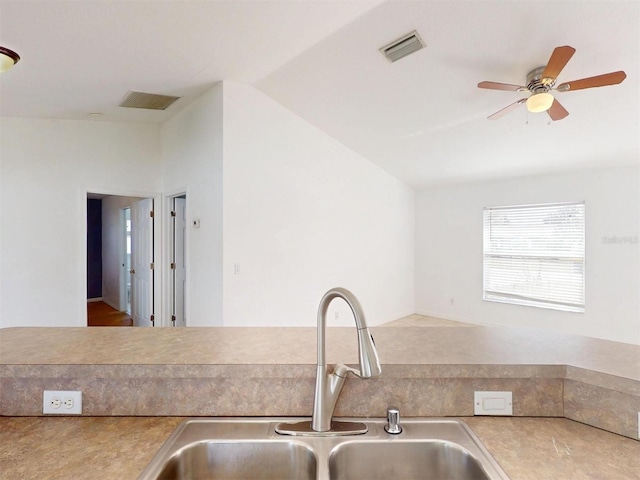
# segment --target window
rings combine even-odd
[[[484,208],[484,284],[483,299],[485,300],[584,313],[584,301],[585,203],[570,203]]]

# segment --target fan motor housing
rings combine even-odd
[[[538,93],[545,93],[550,91],[555,84],[556,80],[551,78],[544,78],[543,75],[546,67],[542,66],[535,69],[529,72],[527,76],[527,87],[529,91],[535,94]]]

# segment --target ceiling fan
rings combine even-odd
[[[564,92],[596,87],[619,84],[626,78],[625,71],[614,72],[563,83],[555,87],[556,79],[575,52],[575,48],[568,46],[561,46],[555,48],[546,66],[539,67],[528,73],[525,86],[485,81],[479,83],[478,88],[524,92],[531,92],[530,96],[519,100],[489,116],[488,119],[492,120],[497,119],[514,110],[525,102],[529,112],[547,112],[552,121],[556,121],[564,118],[570,114],[549,91]]]

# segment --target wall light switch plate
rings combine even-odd
[[[43,391],[43,414],[70,415],[78,415],[82,414],[82,391]]]
[[[476,391],[474,394],[474,415],[504,415],[508,416],[513,415],[512,398],[512,392],[502,391]]]

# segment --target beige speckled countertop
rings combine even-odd
[[[83,416],[308,416],[313,401],[316,355],[316,328],[219,328],[0,328],[0,416],[42,416],[42,390],[79,390],[83,392]],[[524,328],[490,327],[459,328],[439,327],[408,327],[400,328],[372,328],[383,368],[382,376],[365,381],[349,377],[335,411],[338,416],[380,416],[391,402],[399,406],[407,416],[473,416],[473,391],[513,391],[513,415],[531,417],[565,417],[637,440],[640,405],[640,346]],[[357,342],[354,328],[329,328],[327,332],[327,362],[357,364]]]
[[[4,480],[58,479],[91,480],[119,480],[136,479],[182,418],[170,417],[94,417],[70,418],[0,417],[0,477]],[[474,418],[463,418],[513,480],[571,479],[616,480],[637,479],[640,471],[640,442],[580,424],[567,419],[549,418]]]
[[[237,365],[266,364],[273,365],[302,364],[311,365],[316,363],[316,328],[305,327],[291,328],[243,328],[239,327],[179,328],[38,328],[19,327],[0,329],[0,364],[41,365]],[[377,344],[382,364],[483,365],[568,365],[633,380],[640,381],[640,346],[579,336],[558,334],[536,329],[500,327],[455,328],[441,327],[406,328],[371,328]],[[357,344],[354,328],[329,328],[327,332],[327,362],[332,363],[357,363]]]

